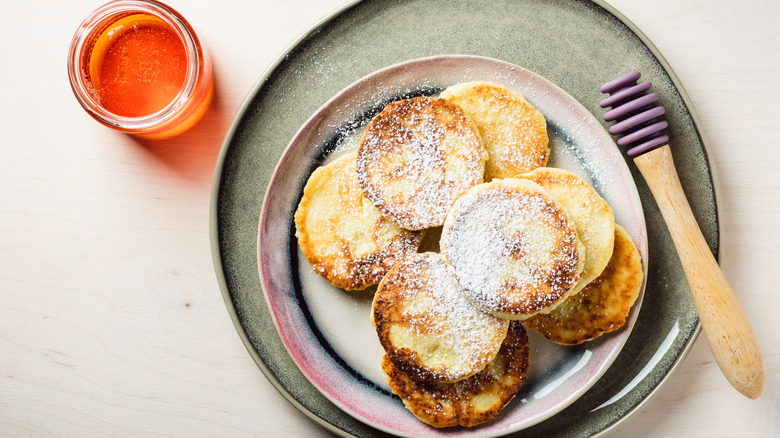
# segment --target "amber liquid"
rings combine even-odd
[[[91,83],[93,96],[107,110],[120,116],[131,117],[139,117],[151,115],[163,109],[175,99],[184,84],[187,71],[187,58],[184,46],[176,31],[159,18],[148,14],[138,13],[118,19],[95,38],[89,61],[89,79]]]

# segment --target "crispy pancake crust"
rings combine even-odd
[[[599,277],[547,314],[537,315],[524,321],[527,328],[534,330],[553,342],[570,345],[579,344],[620,328],[625,324],[628,315],[639,294],[643,280],[643,269],[640,254],[627,232],[618,225],[615,229],[615,246],[610,262]]]
[[[441,97],[460,106],[464,111],[476,124],[482,137],[489,155],[485,170],[485,180],[489,181],[495,178],[506,178],[530,171],[538,167],[545,166],[550,155],[546,122],[544,116],[520,94],[505,87],[485,82],[468,82],[454,85],[443,91]]]
[[[463,294],[450,266],[440,254],[428,252],[414,255],[400,261],[381,282],[375,295],[372,316],[380,341],[387,355],[397,368],[416,380],[455,381],[474,375],[495,357],[507,333],[508,321],[490,315],[473,306]]]
[[[390,359],[385,355],[382,361],[382,367],[392,391],[401,398],[407,408],[421,420],[435,427],[447,427],[459,425],[470,427],[483,423],[497,416],[517,393],[525,381],[529,363],[529,347],[527,334],[519,322],[515,321],[510,323],[508,334],[497,356],[479,373],[464,380],[451,383],[416,381],[395,367]]]
[[[455,274],[467,295],[477,306],[499,317],[522,320],[534,314],[551,310],[569,295],[581,277],[583,266],[583,245],[579,239],[573,222],[564,208],[540,186],[529,180],[508,178],[495,180],[474,187],[458,200],[448,216],[443,229],[440,246],[443,253],[454,268]]]
[[[573,220],[577,230],[578,236],[585,246],[584,266],[582,276],[574,292],[581,290],[587,284],[599,276],[610,260],[614,245],[615,227],[614,214],[611,208],[603,198],[589,185],[576,175],[563,169],[544,167],[518,176],[538,183],[565,208]]]
[[[335,286],[349,290],[359,290],[378,283],[382,278],[399,259],[416,252],[422,238],[422,233],[403,229],[390,222],[364,196],[358,182],[355,168],[356,154],[352,153],[339,158],[332,162],[315,170],[308,180],[294,218],[299,246],[314,270]]]
[[[417,97],[391,103],[370,122],[361,140],[358,152],[357,168],[360,184],[365,194],[383,214],[400,227],[412,230],[419,230],[442,225],[448,211],[457,198],[472,186],[482,182],[487,155],[477,128],[458,106],[439,98]]]

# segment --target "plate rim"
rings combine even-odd
[[[308,409],[284,387],[255,349],[240,321],[226,278],[219,238],[219,204],[225,161],[230,149],[230,144],[254,99],[263,87],[266,81],[283,62],[288,54],[323,26],[348,10],[368,0],[350,0],[318,20],[302,32],[281,51],[256,80],[239,107],[223,140],[216,163],[212,181],[209,206],[209,235],[212,259],[216,278],[228,312],[242,342],[255,363],[269,382],[284,398],[305,415],[327,430],[342,437],[352,437],[356,436],[325,420]],[[578,0],[584,3],[592,3],[605,11],[627,27],[642,43],[655,58],[674,86],[688,113],[699,137],[712,188],[715,216],[716,242],[715,257],[719,262],[722,250],[720,243],[723,237],[722,208],[720,201],[720,183],[713,159],[710,144],[701,128],[702,123],[685,88],[667,60],[644,32],[623,14],[604,0]],[[597,432],[593,437],[602,437],[612,432],[641,410],[655,398],[690,352],[701,332],[701,322],[697,319],[690,337],[657,382],[645,396],[623,414]]]

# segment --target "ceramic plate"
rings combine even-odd
[[[347,292],[331,286],[314,272],[298,248],[292,220],[305,183],[314,168],[356,147],[366,125],[387,103],[404,98],[423,95],[434,96],[448,86],[461,82],[479,80],[503,85],[524,95],[547,119],[551,153],[549,166],[567,169],[579,175],[600,193],[613,209],[617,222],[627,229],[638,247],[643,260],[647,260],[646,229],[639,196],[625,161],[604,129],[578,102],[552,83],[525,69],[494,59],[470,56],[439,56],[404,62],[373,73],[346,88],[323,106],[303,125],[283,154],[269,184],[260,219],[258,246],[259,273],[274,323],[284,345],[300,370],[319,391],[348,414],[373,427],[402,436],[426,437],[457,435],[487,437],[517,431],[544,420],[567,406],[594,384],[614,360],[628,337],[641,304],[640,298],[623,329],[577,347],[558,346],[535,334],[530,334],[531,356],[527,381],[515,399],[496,420],[479,427],[437,430],[417,420],[390,391],[380,365],[383,352],[369,318],[374,289],[362,292]]]
[[[271,179],[288,177],[274,172],[288,145],[308,119],[332,98],[360,78],[403,61],[453,53],[495,58],[530,69],[556,84],[590,113],[601,117],[599,85],[634,69],[643,71],[643,78],[652,81],[665,107],[680,177],[707,240],[717,255],[718,235],[717,200],[710,161],[691,104],[668,65],[648,40],[629,22],[604,3],[579,0],[542,1],[530,0],[495,0],[487,8],[483,2],[459,0],[356,1],[333,13],[296,41],[262,76],[240,110],[226,138],[216,170],[211,209],[212,244],[217,275],[228,308],[252,358],[271,381],[296,407],[332,432],[346,436],[384,436],[387,432],[357,419],[317,388],[331,383],[311,383],[287,348],[274,320],[258,270],[257,243],[261,206]],[[596,384],[556,415],[518,432],[517,436],[589,436],[608,431],[636,411],[655,393],[688,350],[698,331],[698,320],[679,261],[662,218],[646,185],[631,163],[629,169],[638,190],[646,222],[649,266],[644,300],[632,330],[616,359]],[[332,361],[364,387],[373,388],[375,377],[350,371],[361,369],[337,342],[319,342],[334,335],[312,310],[304,326],[320,328],[319,338],[309,342],[323,344],[325,365]],[[278,264],[301,265],[290,241],[291,222],[263,232],[280,235],[278,248],[263,249]],[[582,173],[596,181],[604,169],[581,169]],[[327,146],[321,156],[304,157],[312,166],[331,152]],[[300,175],[289,174],[291,185],[300,184],[307,169]],[[593,161],[572,154],[573,165]],[[515,400],[512,408],[522,407],[526,393]],[[276,196],[289,194],[268,191],[269,202]],[[361,304],[349,301],[358,314]],[[373,391],[383,397],[380,384]],[[289,281],[290,272],[277,281]],[[293,319],[282,323],[297,326]]]

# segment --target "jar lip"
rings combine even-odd
[[[68,54],[68,73],[72,90],[82,107],[95,118],[107,125],[131,131],[143,131],[155,128],[176,117],[179,111],[185,108],[186,104],[195,92],[202,69],[202,53],[198,39],[188,23],[177,11],[162,3],[152,0],[114,0],[96,9],[81,23],[73,37]],[[184,45],[187,62],[187,70],[183,84],[175,98],[163,108],[153,114],[137,117],[129,117],[116,114],[103,107],[90,90],[92,83],[87,80],[83,61],[90,41],[101,28],[122,17],[133,13],[146,13],[160,18],[176,32]]]

